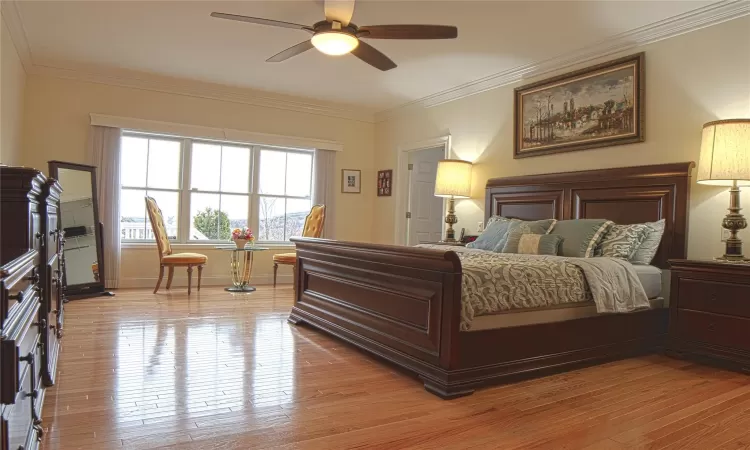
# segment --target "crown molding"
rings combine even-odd
[[[573,66],[634,49],[649,44],[738,18],[750,14],[750,0],[724,0],[666,19],[613,36],[597,43],[551,59],[514,68],[495,74],[385,110],[375,113],[375,123],[384,122],[407,110],[422,108],[429,108],[494,89],[516,83],[525,79],[539,76],[569,68]]]
[[[249,89],[233,88],[211,83],[162,77],[154,75],[144,74],[132,75],[123,71],[114,71],[110,73],[96,73],[92,71],[46,66],[34,64],[29,73],[71,80],[182,95],[284,110],[369,123],[374,123],[374,114],[368,109],[357,109],[344,106],[325,104],[302,100],[297,100],[281,95],[265,95]]]
[[[510,69],[388,109],[376,112],[342,105],[327,104],[284,96],[196,81],[182,80],[147,74],[134,74],[127,71],[119,71],[106,74],[88,70],[47,66],[34,63],[31,52],[16,1],[4,0],[0,3],[3,17],[27,74],[36,74],[72,80],[183,95],[331,117],[368,123],[384,122],[407,110],[432,107],[521,81],[528,78],[539,76],[633,49],[645,45],[718,24],[750,14],[750,0],[724,0],[626,32],[611,37],[592,45],[551,59]]]
[[[374,115],[372,110],[310,100],[279,94],[266,93],[250,89],[234,88],[218,84],[165,77],[156,75],[120,70],[113,70],[106,73],[88,68],[63,67],[35,63],[16,1],[2,0],[0,3],[2,15],[26,73],[78,81],[182,95],[284,110],[369,123],[374,123]]]
[[[0,2],[0,14],[8,29],[10,35],[25,71],[30,74],[33,63],[29,44],[27,38],[17,6],[16,1],[4,0]]]

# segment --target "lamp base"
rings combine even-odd
[[[732,257],[727,257],[727,255],[726,255],[719,257],[715,257],[714,260],[718,262],[735,263],[750,263],[750,258],[740,257],[742,258]]]
[[[447,214],[445,220],[447,227],[445,233],[445,238],[440,242],[453,243],[457,242],[455,238],[455,231],[452,225],[458,222],[457,218],[455,214],[455,202],[452,196],[448,198],[448,203]]]
[[[735,180],[730,191],[730,201],[729,212],[722,221],[722,226],[730,232],[730,236],[726,242],[725,254],[719,259],[729,261],[743,261],[747,259],[743,256],[742,241],[738,236],[739,231],[746,228],[748,224],[744,216],[740,213],[741,209],[740,204],[740,190]]]

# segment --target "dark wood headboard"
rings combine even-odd
[[[642,223],[666,219],[665,233],[659,250],[652,264],[667,269],[667,259],[686,257],[688,220],[692,162],[668,164],[512,177],[489,179],[486,186],[485,220],[494,215],[530,220],[553,218],[560,220],[588,218],[605,218],[620,224]]]

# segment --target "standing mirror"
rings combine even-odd
[[[58,180],[64,190],[61,196],[60,217],[65,243],[63,248],[64,274],[64,293],[68,299],[72,299],[111,294],[105,291],[102,234],[102,225],[98,220],[98,206],[96,192],[96,167],[92,166],[58,161],[49,161],[49,175]]]

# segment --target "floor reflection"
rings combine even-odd
[[[122,323],[117,337],[114,399],[117,422],[122,422],[134,417],[164,418],[171,416],[191,417],[203,411],[222,409],[234,411],[254,406],[273,406],[289,402],[295,395],[295,340],[289,325],[278,314],[258,315],[251,325],[236,317],[211,317],[198,320],[184,319],[179,320],[135,321]]]
[[[117,339],[116,366],[114,370],[116,374],[115,392],[113,396],[117,421],[124,421],[133,417],[140,417],[146,410],[157,409],[166,414],[175,412],[174,405],[164,401],[157,403],[160,394],[175,396],[175,331],[173,325],[158,320],[146,323],[138,322],[121,324]]]
[[[254,339],[253,348],[254,364],[252,370],[252,377],[247,377],[248,387],[251,402],[255,405],[271,406],[287,402],[294,396],[295,386],[295,342],[289,325],[283,320],[279,320],[278,316],[271,317],[259,317],[254,326]]]

